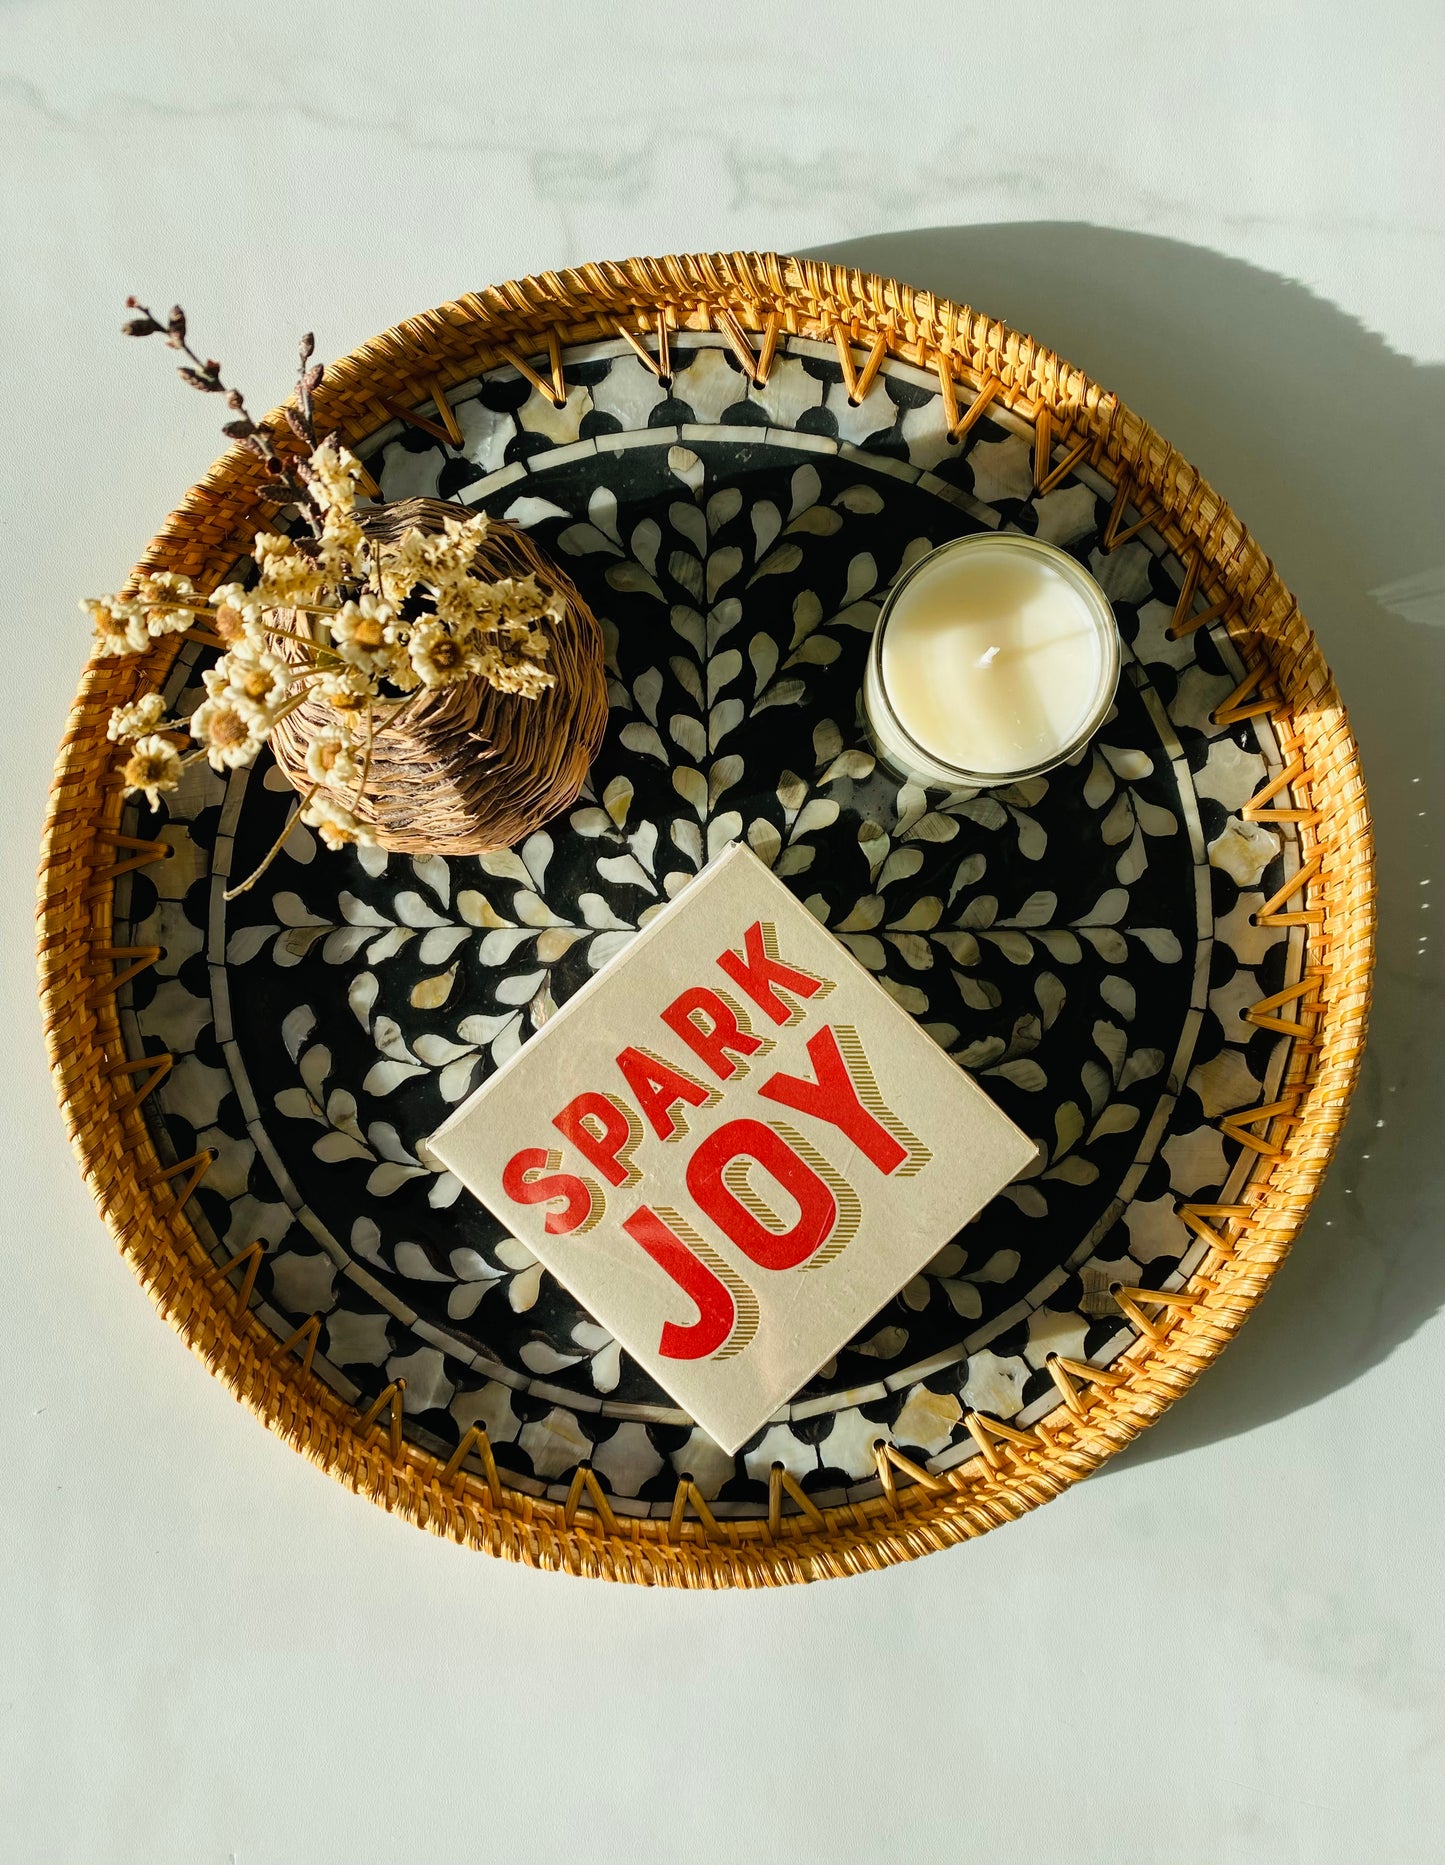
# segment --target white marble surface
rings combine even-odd
[[[1037,4],[1018,9],[604,5],[21,4],[0,3],[4,633],[11,676],[35,675],[0,741],[7,795],[3,1009],[13,1038],[0,1096],[6,1182],[0,1428],[0,1859],[7,1861],[552,1860],[1031,1861],[1406,1865],[1441,1853],[1441,973],[1427,908],[1441,884],[1442,478],[1441,10],[1432,4],[1127,7]],[[1302,1244],[1256,1322],[1197,1392],[1109,1473],[984,1543],[868,1580],[760,1597],[653,1596],[516,1571],[440,1544],[343,1493],[255,1425],[158,1322],[91,1209],[49,1099],[33,995],[28,899],[49,764],[83,655],[76,595],[110,585],[215,448],[211,408],[169,384],[159,355],[113,334],[124,292],[184,298],[196,324],[262,405],[285,387],[291,332],[313,324],[327,354],[469,286],[587,258],[738,244],[835,251],[1009,315],[1114,385],[1207,469],[1267,541],[1319,630],[1356,717],[1380,828],[1383,925],[1377,1038],[1347,1142]]]

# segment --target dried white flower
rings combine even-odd
[[[198,593],[190,577],[182,573],[171,571],[162,571],[142,574],[137,578],[137,598],[142,601],[185,600],[198,600]]]
[[[365,582],[370,574],[368,548],[364,533],[354,519],[348,518],[337,524],[328,516],[321,538],[314,545],[316,563],[327,587],[332,589]]]
[[[372,684],[361,669],[349,665],[326,673],[311,686],[310,694],[324,703],[341,716],[343,728],[360,720],[371,703],[373,695]]]
[[[162,694],[152,692],[113,709],[106,733],[110,740],[120,742],[140,738],[155,731],[165,717],[166,703]]]
[[[329,438],[313,451],[309,462],[312,474],[311,488],[329,514],[348,514],[354,509],[357,489],[362,471],[359,461],[347,450],[338,446],[333,439]]]
[[[429,535],[414,528],[380,552],[381,587],[388,598],[399,605],[412,590],[422,589],[436,596],[448,588],[470,593],[474,602],[484,586],[471,576],[477,548],[485,534],[488,520],[480,514],[464,522],[448,520],[441,532]]]
[[[215,612],[211,624],[222,640],[231,645],[260,634],[265,611],[253,592],[236,582],[220,585],[212,594],[210,600]]]
[[[409,631],[393,631],[397,636],[391,650],[392,657],[386,667],[384,676],[390,687],[403,694],[410,694],[418,690],[422,684],[410,659],[407,643]]]
[[[534,660],[523,658],[508,659],[496,645],[488,644],[478,654],[482,676],[497,690],[531,698],[555,684],[555,676]]]
[[[255,596],[266,607],[309,606],[321,602],[326,590],[327,578],[321,567],[304,553],[292,539],[277,534],[257,533],[252,548],[261,574]]]
[[[407,645],[412,666],[418,678],[428,687],[441,687],[453,684],[472,676],[478,671],[478,662],[461,642],[439,620],[429,620],[412,627]]]
[[[284,660],[268,650],[243,642],[230,650],[212,671],[224,677],[224,695],[252,724],[253,730],[267,730],[288,697],[292,670]],[[206,687],[213,697],[220,697],[212,687],[208,678]]]
[[[136,580],[135,603],[143,613],[149,634],[154,637],[169,633],[183,633],[192,625],[199,598],[189,577],[174,571],[140,575]]]
[[[350,741],[341,731],[330,729],[315,734],[308,745],[306,763],[307,774],[314,783],[353,790],[359,782],[361,769]]]
[[[306,806],[301,815],[302,822],[318,831],[328,848],[336,850],[354,843],[365,846],[375,846],[375,837],[350,810],[324,794],[319,793]]]
[[[190,723],[191,736],[205,748],[211,766],[216,771],[250,765],[260,750],[262,739],[255,732],[252,721],[242,712],[227,692],[207,699],[197,710]]]
[[[338,614],[330,618],[332,645],[344,660],[370,674],[383,674],[387,672],[394,657],[392,629],[396,619],[393,607],[366,590],[357,600],[347,602]]]
[[[128,630],[128,618],[122,613],[122,607],[116,599],[84,599],[79,606],[90,616],[93,628],[92,653],[96,658],[115,658],[135,651]],[[139,644],[146,646],[148,637]]]
[[[161,792],[175,791],[179,784],[182,772],[182,761],[175,747],[162,737],[152,735],[140,738],[134,745],[121,773],[121,779],[127,793],[143,792],[152,808],[158,807]]]

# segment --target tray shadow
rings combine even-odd
[[[1418,364],[1301,284],[1211,251],[1165,239],[1079,223],[1029,223],[901,231],[819,248],[810,256],[906,280],[1002,318],[1041,339],[1119,394],[1197,464],[1263,540],[1311,621],[1348,705],[1369,788],[1377,844],[1380,924],[1374,1002],[1364,1069],[1337,1157],[1295,1248],[1251,1323],[1197,1389],[1106,1469],[1107,1473],[1239,1435],[1314,1404],[1389,1358],[1445,1301],[1445,1176],[1440,1167],[1441,1106],[1445,1104],[1445,1009],[1438,928],[1445,779],[1445,738],[1438,715],[1445,689],[1445,574],[1438,517],[1445,478],[1445,367]]]

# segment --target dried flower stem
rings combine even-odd
[[[374,706],[369,698],[366,711],[366,724],[367,728],[363,762],[360,778],[350,806],[353,812],[358,808],[365,793],[371,771],[376,732]]]
[[[333,650],[313,637],[294,630],[287,629],[268,621],[266,627],[266,634],[270,637],[292,641],[311,651],[313,655],[327,654],[339,662],[340,658]]]
[[[310,696],[310,687],[318,676],[314,675],[302,676],[302,690],[292,693],[273,715],[273,724],[283,719],[303,705]]]
[[[201,357],[188,342],[185,312],[175,305],[164,324],[155,312],[131,295],[126,306],[141,313],[123,327],[125,334],[140,336],[164,333],[169,346],[187,356],[191,366],[178,368],[182,379],[201,392],[223,394],[237,419],[224,425],[223,431],[262,460],[290,494],[315,536],[322,535],[324,515],[319,503],[297,469],[279,454],[266,430],[252,419],[241,392],[223,382],[219,362]],[[314,340],[303,339],[301,380],[297,396],[304,394],[302,431],[299,437],[311,449],[316,445],[311,407],[311,391],[321,380],[321,367],[305,368]]]
[[[223,893],[223,900],[228,903],[249,891],[263,876],[280,854],[285,842],[303,811],[312,801],[320,787],[319,783],[314,783],[288,815],[279,835],[262,861],[244,881]]]

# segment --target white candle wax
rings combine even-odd
[[[930,783],[998,782],[1048,768],[1073,752],[1103,720],[1118,680],[1118,642],[1112,612],[1102,591],[1074,560],[1055,548],[1018,534],[990,534],[939,547],[908,574],[886,604],[868,668],[864,707],[878,747],[896,765]]]

